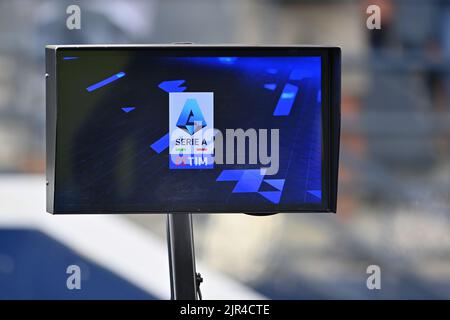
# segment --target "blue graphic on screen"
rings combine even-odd
[[[177,127],[182,129],[186,131],[191,135],[193,135],[197,132],[202,129],[207,125],[203,117],[203,115],[200,109],[196,99],[187,99],[177,122]]]
[[[292,210],[304,204],[320,205],[322,201],[322,62],[320,56],[284,57],[250,57],[246,56],[218,57],[162,57],[148,56],[143,52],[123,53],[123,62],[119,69],[113,57],[103,56],[101,52],[68,52],[61,59],[62,63],[59,80],[66,93],[59,98],[61,111],[58,115],[57,166],[65,171],[65,177],[56,181],[55,208],[69,212],[88,210],[97,211],[166,211],[188,208],[195,212],[201,202],[213,211],[253,211],[259,207],[261,211]],[[267,174],[267,165],[258,156],[257,163],[249,163],[251,145],[246,145],[245,163],[237,163],[237,148],[233,164],[225,162],[228,152],[225,140],[220,142],[217,131],[225,135],[226,129],[252,129],[279,130],[279,158],[278,171],[274,174]],[[215,157],[219,147],[223,152],[223,163],[217,163]],[[77,56],[76,65],[66,57]]]
[[[107,85],[125,76],[125,73],[123,72],[119,72],[114,75],[109,77],[94,84],[86,88],[88,89],[85,89],[89,92],[91,92]]]
[[[164,81],[159,84],[158,87],[163,90],[167,92],[181,92],[185,90],[187,88],[181,85],[186,81],[184,80],[172,80],[170,81]]]

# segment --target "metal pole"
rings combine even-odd
[[[192,220],[191,214],[167,214],[167,220],[168,252],[171,289],[171,300],[197,300],[196,275],[195,258],[193,237]]]

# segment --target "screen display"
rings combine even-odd
[[[275,212],[324,207],[323,191],[324,185],[323,140],[324,58],[323,54],[308,54],[250,51],[218,52],[179,51],[171,53],[154,50],[87,50],[65,49],[57,51],[56,60],[57,95],[55,165],[54,211],[69,213],[148,212]]]

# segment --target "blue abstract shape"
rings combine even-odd
[[[120,108],[126,113],[128,113],[134,110],[136,108],[134,107],[122,107],[124,108]]]
[[[278,71],[278,69],[274,68],[267,68],[266,71],[267,73],[272,74],[276,74]]]
[[[172,80],[168,81],[164,81],[159,84],[158,87],[163,90],[169,93],[170,92],[183,92],[188,87],[179,87],[186,81],[184,80]]]
[[[177,122],[177,127],[187,132],[191,135],[193,135],[197,132],[208,125],[206,122],[196,99],[187,99],[180,114],[179,118]]]
[[[276,188],[277,190],[282,191],[284,186],[285,180],[286,179],[264,179],[264,183],[265,182]]]
[[[290,74],[289,79],[294,80],[302,80],[305,76],[306,75],[304,71],[300,69],[293,69]]]
[[[291,92],[284,92],[283,94],[282,92],[281,98],[284,99],[291,99],[295,97],[295,94]]]
[[[244,172],[241,178],[235,186],[235,187],[232,192],[236,193],[257,192],[258,191],[264,177],[259,169],[251,169],[247,170],[244,170]]]
[[[317,103],[321,103],[321,90],[318,90],[317,97]]]
[[[244,170],[223,170],[219,176],[216,180],[217,181],[236,181],[240,179],[243,174]]]
[[[125,72],[120,72],[116,74],[103,80],[88,87],[87,86],[87,91],[90,92],[91,92],[104,86],[125,76]]]
[[[153,150],[159,154],[160,153],[164,150],[169,147],[169,133],[166,134],[149,146],[153,149]]]
[[[232,192],[234,193],[238,193],[257,192],[262,182],[264,176],[260,174],[262,173],[260,169],[246,169],[242,170],[224,170],[221,174],[217,179],[217,181],[238,181],[234,188]]]
[[[63,60],[75,60],[79,58],[80,57],[70,56],[66,56],[68,57],[63,57]]]
[[[261,195],[270,201],[276,204],[277,204],[280,202],[281,196],[281,192],[279,191],[266,191],[264,192],[259,192],[260,196]]]
[[[268,84],[264,84],[264,88],[269,90],[273,90],[272,91],[276,89],[277,85],[274,83],[266,83]]]
[[[235,63],[235,62],[237,59],[237,57],[220,57],[218,58],[221,63],[227,64],[231,64]]]
[[[317,198],[321,199],[322,197],[322,191],[320,190],[308,190],[307,192],[312,195],[316,197]]]
[[[298,91],[298,87],[294,85],[292,85],[288,83],[284,86],[283,90],[276,107],[273,114],[275,116],[285,116],[289,115],[290,112],[296,97]]]
[[[217,181],[238,181],[231,193],[257,193],[270,201],[274,203],[279,203],[284,185],[285,179],[264,179],[264,173],[259,169],[245,169],[241,170],[223,170],[222,172],[216,180]],[[263,181],[269,184],[274,187],[280,191],[258,191],[260,188]]]

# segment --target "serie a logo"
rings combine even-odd
[[[202,129],[207,126],[207,124],[204,118],[200,108],[196,99],[187,99],[178,119],[177,123],[177,127],[185,131],[191,135],[193,135]]]
[[[178,92],[169,94],[170,144],[170,152],[169,167],[173,169],[208,169],[213,167],[214,161],[213,154],[214,150],[213,107],[213,92]]]

